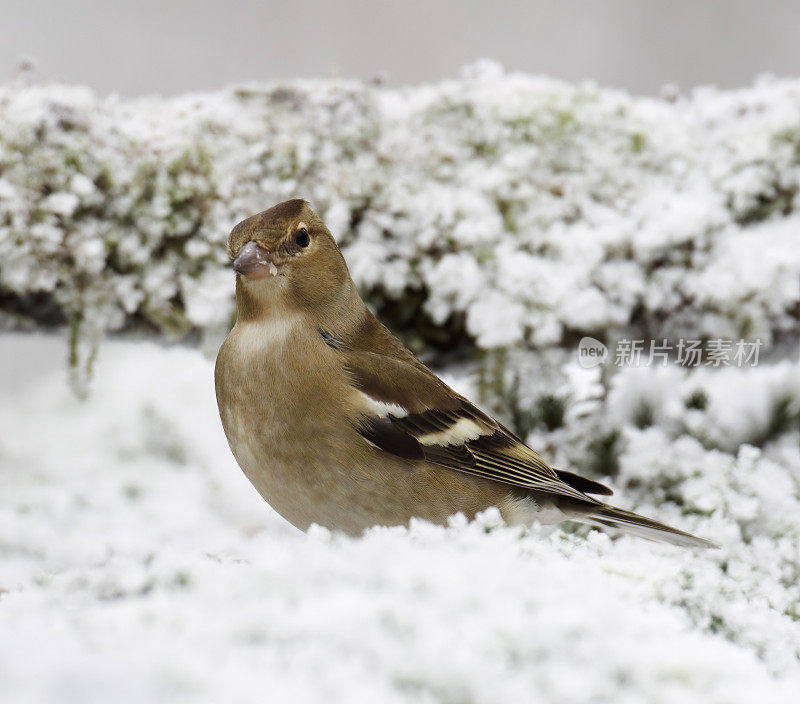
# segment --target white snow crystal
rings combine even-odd
[[[497,292],[490,292],[470,305],[467,317],[467,329],[476,339],[479,345],[486,349],[509,346],[521,341],[524,333],[523,323],[524,309],[522,305]]]
[[[58,192],[47,196],[41,203],[40,207],[44,210],[66,217],[71,217],[80,202],[78,196],[73,193],[63,192]]]

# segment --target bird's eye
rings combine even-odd
[[[310,242],[309,234],[306,228],[300,228],[295,234],[295,241],[298,246],[304,248],[308,246]]]

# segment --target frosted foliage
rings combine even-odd
[[[221,431],[213,394],[213,364],[196,349],[109,340],[89,400],[75,398],[55,372],[0,398],[0,673],[2,702],[299,701],[432,702],[795,702],[800,691],[800,220],[800,80],[766,80],[738,91],[701,90],[670,100],[633,98],[621,92],[518,74],[482,62],[451,81],[399,89],[332,80],[241,86],[214,93],[130,100],[62,86],[0,86],[0,326],[68,325],[73,384],[83,391],[100,341],[109,331],[148,331],[210,344],[226,332],[233,313],[233,279],[223,245],[233,223],[289,197],[306,197],[329,224],[365,297],[398,331],[436,351],[446,381],[507,424],[553,465],[595,478],[615,489],[614,501],[720,544],[719,551],[692,552],[568,524],[554,529],[505,527],[493,508],[471,523],[455,516],[447,527],[375,528],[362,539],[294,530],[267,507],[236,467]],[[580,367],[574,346],[584,334],[612,343],[617,339],[761,338],[764,345],[757,367],[614,366]]]
[[[651,336],[760,337],[767,343],[797,332],[800,291],[800,216],[796,215],[800,143],[800,80],[764,80],[749,88],[727,92],[705,89],[670,100],[634,98],[618,91],[505,72],[486,62],[467,68],[460,79],[398,89],[335,80],[240,86],[214,93],[128,100],[63,86],[6,85],[0,89],[0,284],[6,303],[5,324],[42,319],[54,307],[81,334],[143,325],[181,336],[195,328],[217,336],[232,316],[232,286],[224,286],[225,238],[235,222],[291,196],[307,197],[331,226],[365,295],[378,306],[413,306],[401,320],[463,321],[447,328],[453,336],[465,333],[486,350],[517,345],[558,346],[578,333],[621,337],[646,329]]]

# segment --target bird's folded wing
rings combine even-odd
[[[382,450],[412,460],[424,460],[451,469],[526,489],[547,492],[591,502],[595,501],[570,484],[511,432],[451,389],[413,357],[399,358],[362,350],[350,349],[339,343],[334,347],[341,355],[354,387],[362,393],[364,407],[357,427],[364,438]],[[584,480],[581,488],[596,493],[611,493],[606,487],[590,480]],[[579,480],[584,479],[569,473],[563,473]]]

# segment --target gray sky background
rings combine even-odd
[[[573,80],[593,78],[603,85],[622,87],[639,94],[654,94],[667,82],[685,88],[711,83],[728,88],[747,84],[761,72],[800,76],[800,2],[793,0],[531,0],[527,2],[456,0],[359,0],[282,2],[246,0],[143,0],[120,2],[113,0],[2,0],[0,7],[0,81],[13,79],[22,56],[35,60],[34,78],[89,85],[103,93],[114,91],[130,95],[218,88],[233,82],[333,75],[369,79],[382,74],[390,84],[415,83],[455,75],[462,65],[487,56],[501,61],[506,67]]]

